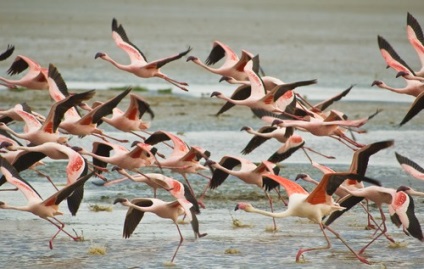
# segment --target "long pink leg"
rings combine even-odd
[[[300,248],[296,256],[296,262],[299,262],[300,260],[301,255],[305,252],[318,250],[329,249],[331,246],[331,244],[324,230],[323,224],[321,223],[319,223],[319,225],[327,243],[327,245],[322,247],[309,248],[305,249]],[[327,227],[326,227],[327,229],[329,228]]]
[[[58,223],[53,222],[51,219],[47,218],[45,219],[54,225],[58,228],[58,230],[52,237],[49,242],[49,245],[50,249],[53,249],[53,241],[58,234],[62,231],[63,232],[73,239],[74,241],[78,241],[80,239],[77,237],[75,237],[70,234],[66,231],[64,230],[65,224],[57,219],[55,218],[51,218],[53,219]]]
[[[183,242],[183,240],[184,240],[178,224],[176,222],[175,224],[176,226],[180,236],[180,240],[178,245],[175,251],[171,260],[171,263],[173,263],[174,258],[175,258],[178,251],[180,247]]]
[[[272,198],[265,190],[264,192],[266,197],[268,198],[271,211],[272,212],[274,212]],[[272,220],[273,218],[274,231],[277,231],[277,226],[275,218],[273,216]]]
[[[382,235],[386,235],[387,236],[385,237],[391,241],[392,242],[394,242],[394,240],[390,238],[390,239],[389,238],[386,234],[387,230],[386,223],[385,225],[386,218],[383,211],[381,207],[379,207],[379,209],[382,219],[382,223],[383,227],[382,231],[380,227],[380,225],[378,230],[380,230],[382,232],[376,236],[366,245],[358,252],[358,254],[362,254],[366,249],[367,248],[376,240]]]

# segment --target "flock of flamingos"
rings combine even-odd
[[[128,207],[123,230],[124,238],[130,237],[147,211],[173,221],[179,233],[180,241],[171,259],[172,264],[184,239],[178,225],[180,216],[190,221],[196,238],[204,237],[207,233],[201,233],[197,216],[207,190],[218,188],[230,175],[261,188],[269,201],[270,211],[261,210],[246,202],[238,202],[235,209],[272,217],[276,229],[275,218],[294,216],[311,220],[319,225],[325,240],[325,245],[299,249],[296,258],[297,263],[307,251],[329,249],[331,244],[326,231],[336,235],[359,261],[369,263],[361,254],[379,237],[395,242],[387,232],[384,209],[388,207],[391,221],[408,235],[424,241],[422,230],[414,211],[414,195],[420,196],[424,194],[406,186],[395,188],[383,187],[378,180],[366,176],[368,160],[372,155],[393,145],[393,140],[362,144],[356,141],[348,132],[364,132],[360,128],[380,112],[361,119],[350,119],[341,111],[327,109],[350,92],[350,88],[331,98],[313,105],[296,93],[296,88],[316,84],[316,79],[286,83],[277,78],[265,75],[261,68],[258,56],[242,49],[240,58],[231,48],[216,40],[205,62],[194,56],[187,56],[191,51],[190,47],[178,54],[149,62],[140,49],[130,41],[122,25],[112,19],[112,37],[117,46],[129,55],[130,61],[127,65],[116,62],[104,52],[96,52],[95,59],[105,60],[119,69],[143,78],[159,77],[186,92],[188,84],[169,77],[160,70],[166,64],[184,57],[235,86],[231,97],[215,91],[210,95],[225,101],[218,114],[226,112],[236,105],[248,107],[265,126],[256,131],[246,125],[242,129],[253,136],[242,152],[245,156],[270,139],[277,139],[282,145],[268,159],[256,164],[244,157],[228,154],[218,161],[211,160],[211,152],[198,146],[189,145],[179,136],[165,130],[149,132],[150,122],[143,120],[145,113],[154,116],[152,108],[143,98],[127,89],[109,100],[89,102],[95,94],[94,90],[70,94],[58,69],[52,64],[45,68],[26,56],[18,55],[6,73],[11,76],[27,72],[17,80],[0,77],[0,83],[9,88],[21,87],[48,91],[53,102],[47,116],[31,110],[30,104],[21,103],[0,111],[0,184],[9,183],[15,188],[2,187],[2,191],[20,190],[28,200],[27,206],[13,206],[0,201],[0,208],[31,212],[56,226],[57,230],[48,243],[53,249],[53,240],[61,231],[76,241],[79,236],[68,233],[57,216],[65,213],[59,211],[59,204],[66,199],[69,211],[72,215],[76,214],[83,198],[84,183],[94,175],[105,180],[104,185],[117,184],[125,180],[144,183],[152,187],[155,198],[157,190],[165,189],[175,198],[172,202],[154,198],[137,198],[130,200],[119,197],[113,202]],[[399,126],[404,125],[420,112],[424,102],[424,36],[418,21],[408,12],[407,17],[407,38],[418,54],[423,66],[418,72],[410,68],[382,36],[378,36],[378,44],[385,63],[407,82],[405,88],[393,88],[380,81],[372,82],[375,86],[402,94],[412,95],[416,98]],[[352,149],[352,162],[349,171],[335,171],[310,159],[302,137],[300,132],[309,132],[314,135],[334,138]],[[355,205],[361,206],[368,216],[368,225],[375,230],[372,240],[357,252],[329,225]],[[67,160],[66,172],[67,182],[65,187],[58,188],[49,176],[45,175],[57,191],[46,199],[42,199],[36,190],[18,173],[27,169],[37,170],[37,165],[45,158]],[[312,165],[323,173],[321,180],[316,181],[306,174],[299,174],[295,180],[301,179],[317,185],[310,193],[297,183],[280,175],[278,164],[300,148],[308,157]],[[187,174],[200,174],[202,170],[212,171],[209,181],[202,194],[195,194],[187,178]],[[424,179],[424,169],[408,158],[396,153],[396,157],[403,169],[415,178]],[[113,137],[99,127],[105,123],[138,139],[133,143]],[[91,151],[70,143],[68,136],[84,137],[89,135],[97,137],[93,143]],[[276,191],[286,208],[283,212],[274,212],[270,191]],[[381,215],[381,222],[376,221],[367,208],[368,202],[375,203]],[[9,45],[0,56],[0,61],[6,61],[14,52],[14,46]],[[103,174],[119,172],[124,178],[107,181]],[[183,183],[167,175],[170,170],[179,173],[185,179]],[[126,110],[118,109],[120,102],[129,96],[130,101]],[[157,173],[143,173],[143,167],[156,167]],[[168,157],[160,151],[164,147],[171,148]],[[287,201],[279,195],[281,186],[287,195]],[[13,122],[22,123],[13,129],[8,125]],[[221,67],[213,67],[223,58]]]

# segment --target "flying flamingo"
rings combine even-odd
[[[73,191],[83,185],[92,175],[91,173],[77,180],[72,184],[65,187],[55,193],[48,198],[43,200],[35,189],[27,182],[19,176],[19,174],[5,159],[1,158],[0,161],[0,169],[2,173],[6,177],[7,181],[17,187],[25,196],[28,201],[27,206],[10,206],[3,202],[0,202],[0,209],[9,209],[30,212],[39,217],[48,221],[58,228],[58,230],[52,237],[48,243],[51,250],[53,247],[53,241],[58,234],[62,231],[75,241],[81,240],[78,236],[73,236],[64,230],[65,224],[56,218],[57,215],[63,215],[63,213],[59,211],[59,204],[70,195],[71,195]]]
[[[242,126],[241,130],[253,135],[253,137],[241,152],[243,154],[248,154],[268,140],[274,138],[280,143],[284,143],[293,135],[294,131],[293,127],[284,128],[280,128],[275,126],[267,126],[262,127],[256,131],[251,128],[252,127],[246,126]]]
[[[273,206],[272,197],[267,193],[270,191],[277,188],[279,184],[272,180],[262,177],[263,174],[268,173],[273,173],[278,175],[280,168],[273,163],[267,161],[263,161],[258,165],[255,164],[247,159],[230,155],[224,155],[218,163],[209,159],[207,160],[207,164],[214,169],[209,186],[211,190],[218,188],[228,177],[230,175],[237,177],[247,184],[255,185],[264,190],[264,193],[269,202],[271,211],[273,212]],[[278,229],[274,218],[273,219],[274,231]],[[240,167],[237,170],[236,167]],[[276,190],[278,194],[278,190]]]
[[[0,81],[4,82],[8,87],[12,88],[16,88],[17,86],[24,87],[29,89],[38,90],[48,90],[47,76],[48,70],[42,67],[36,62],[28,57],[22,55],[18,55],[8,70],[7,73],[11,75],[19,74],[28,68],[30,69],[23,77],[17,80],[13,80],[0,77]]]
[[[243,99],[239,100],[230,98],[226,96],[221,93],[216,91],[211,94],[211,97],[217,96],[216,97],[232,103],[236,105],[240,105],[249,107],[255,114],[257,114],[256,110],[269,112],[279,114],[284,114],[286,109],[278,105],[277,100],[286,93],[289,92],[297,87],[310,85],[315,83],[318,81],[314,80],[301,81],[279,85],[270,91],[265,90],[263,82],[254,70],[254,66],[259,65],[259,59],[257,55],[251,59],[253,60],[248,61],[244,68],[244,71],[248,76],[251,86],[250,95]]]
[[[130,93],[130,103],[125,112],[116,107],[113,109],[113,113],[111,118],[103,117],[102,120],[112,126],[121,131],[126,132],[130,132],[137,136],[144,139],[145,138],[134,132],[136,131],[144,131],[150,127],[150,122],[146,122],[141,119],[144,114],[147,113],[149,114],[151,119],[153,120],[154,114],[148,103],[144,99],[137,95]]]
[[[94,59],[100,58],[109,62],[119,69],[133,74],[139,77],[146,78],[157,77],[163,79],[181,89],[185,91],[189,91],[184,86],[188,86],[188,84],[184,82],[180,82],[170,78],[159,70],[161,67],[186,55],[191,51],[190,47],[185,51],[178,54],[161,59],[150,62],[148,62],[146,58],[139,48],[138,48],[129,40],[125,31],[122,25],[118,23],[114,17],[112,23],[112,36],[117,46],[127,53],[131,61],[129,65],[124,65],[117,62],[104,52],[97,52]]]
[[[5,60],[12,55],[15,48],[13,45],[8,45],[6,50],[0,54],[0,61],[4,61]]]
[[[237,55],[229,46],[219,41],[214,41],[209,55],[204,64],[198,57],[192,56],[187,57],[187,62],[191,61],[205,69],[210,72],[224,77],[229,77],[239,81],[244,81],[248,80],[248,75],[244,72],[244,68],[248,61],[253,58],[253,55],[249,52],[243,49],[240,59]],[[225,57],[224,62],[220,67],[216,68],[210,67]],[[255,72],[259,73],[259,65],[257,71]]]
[[[283,177],[269,173],[263,176],[274,180],[284,187],[289,197],[288,206],[286,210],[282,212],[274,213],[254,208],[250,203],[240,202],[236,206],[235,210],[241,209],[247,212],[254,213],[276,218],[282,218],[294,216],[308,219],[318,224],[327,242],[327,246],[303,249],[299,249],[295,259],[298,263],[303,253],[309,251],[325,249],[329,249],[331,244],[325,232],[326,229],[333,233],[362,263],[370,264],[367,260],[355,252],[339,234],[335,232],[332,228],[323,226],[322,219],[333,212],[345,209],[333,201],[332,195],[341,183],[348,178],[369,182],[378,185],[381,183],[373,179],[355,174],[351,173],[328,173],[324,175],[319,184],[310,194],[296,183]]]
[[[197,146],[192,146],[190,147],[178,136],[166,131],[159,130],[150,135],[144,142],[147,144],[153,145],[170,140],[172,141],[173,145],[172,147],[173,149],[170,155],[166,159],[162,160],[157,160],[156,163],[159,167],[169,169],[177,173],[181,174],[190,188],[193,195],[195,195],[186,175],[189,174],[197,174],[210,180],[208,177],[200,173],[199,171],[208,169],[205,166],[200,164],[199,161],[202,158],[208,159],[210,153],[202,148]]]
[[[135,198],[130,201],[125,198],[116,198],[113,204],[120,203],[125,206],[129,207],[126,216],[124,224],[123,235],[124,238],[129,238],[132,234],[143,217],[145,212],[149,212],[153,213],[162,218],[171,219],[174,223],[177,228],[178,232],[180,236],[180,240],[178,245],[171,259],[172,264],[180,247],[184,239],[180,230],[178,223],[178,218],[179,216],[187,213],[181,205],[180,201],[176,200],[171,202],[166,202],[162,200],[155,198]],[[186,216],[190,222],[192,220],[192,216],[190,211]],[[190,203],[191,207],[193,205]]]
[[[76,146],[71,148],[83,155],[87,155],[92,157],[96,172],[101,172],[109,163],[122,169],[127,169],[142,175],[145,175],[138,169],[142,167],[153,165],[155,158],[154,154],[157,150],[150,145],[142,143],[133,143],[133,148],[130,150],[120,145],[112,143],[95,141],[97,142],[93,142],[93,148],[91,152],[84,149],[84,148]],[[122,170],[116,170],[122,174]],[[111,151],[115,154],[110,156]]]
[[[69,147],[55,142],[45,142],[44,144],[29,147],[16,145],[11,145],[6,148],[9,150],[22,152],[17,156],[16,161],[17,168],[14,163],[12,163],[18,172],[23,170],[26,166],[31,165],[35,161],[39,161],[42,156],[55,160],[60,160],[67,159],[68,161],[65,172],[67,177],[67,181],[66,185],[71,185],[79,178],[87,174],[88,168],[85,159],[78,153]],[[68,207],[72,215],[76,215],[82,200],[84,191],[83,185],[73,190],[71,195],[67,197],[67,201]],[[58,189],[51,180],[49,177],[48,179],[58,191]]]
[[[247,98],[251,95],[251,86],[249,80],[244,81],[240,81],[233,79],[235,78],[223,76],[220,80],[220,82],[224,80],[231,84],[242,84],[231,94],[230,99],[237,100],[243,100]],[[266,92],[270,91],[278,85],[284,84],[284,82],[274,77],[268,76],[261,77]],[[218,116],[223,113],[227,111],[236,105],[236,104],[228,100],[215,115]]]
[[[318,119],[313,118],[309,121],[295,120],[286,120],[274,119],[271,125],[276,125],[280,127],[294,127],[303,131],[307,131],[316,136],[327,136],[335,139],[350,147],[346,142],[352,145],[360,148],[364,146],[364,145],[356,142],[345,135],[341,127],[361,127],[366,123],[373,117],[381,111],[377,110],[377,112],[370,116],[366,118],[359,119],[353,120],[338,120],[326,121]]]

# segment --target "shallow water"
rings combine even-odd
[[[105,89],[111,86],[140,85],[155,89],[170,86],[157,79],[142,80],[118,71],[104,62],[93,59],[96,52],[102,50],[123,61],[127,58],[115,47],[110,34],[110,21],[114,16],[123,24],[132,41],[146,52],[148,59],[155,59],[184,49],[189,45],[194,48],[191,54],[205,59],[214,40],[220,40],[238,51],[244,49],[260,54],[262,65],[267,73],[287,81],[318,78],[318,86],[298,90],[312,100],[322,100],[352,85],[357,84],[344,101],[333,106],[354,118],[369,116],[379,107],[384,110],[364,127],[368,132],[357,136],[358,141],[366,143],[395,138],[395,146],[382,151],[371,158],[367,175],[381,180],[386,187],[409,185],[418,190],[424,190],[423,183],[403,173],[394,156],[395,150],[420,164],[424,163],[422,135],[423,117],[419,116],[401,128],[397,127],[413,98],[369,87],[374,78],[401,86],[402,82],[395,79],[393,70],[386,70],[377,45],[377,35],[381,34],[389,40],[403,58],[415,68],[419,62],[406,39],[405,28],[406,12],[411,11],[424,25],[424,11],[420,0],[403,2],[369,1],[340,2],[335,0],[315,1],[134,1],[73,1],[18,1],[4,1],[0,10],[0,29],[5,48],[8,42],[17,46],[14,55],[23,54],[34,58],[44,66],[52,62],[58,67],[71,89]],[[190,225],[180,225],[185,240],[175,260],[177,268],[421,268],[424,261],[422,257],[422,243],[406,235],[392,224],[388,224],[389,234],[406,247],[390,248],[386,239],[380,239],[368,249],[365,256],[371,262],[371,266],[362,265],[334,236],[330,236],[333,248],[304,254],[305,263],[295,264],[295,256],[299,248],[325,244],[317,224],[295,218],[277,220],[279,231],[274,234],[266,231],[272,224],[272,219],[233,210],[237,201],[250,201],[257,207],[268,210],[262,191],[230,176],[217,190],[209,191],[205,200],[206,207],[199,216],[202,231],[209,235],[195,241]],[[111,203],[117,197],[152,197],[152,191],[146,186],[128,182],[108,187],[100,187],[90,183],[100,179],[92,179],[87,184],[83,203],[76,217],[69,216],[65,202],[61,207],[65,215],[61,217],[69,231],[83,232],[84,242],[74,242],[64,235],[59,235],[50,251],[47,243],[55,230],[50,224],[24,212],[0,211],[0,260],[3,268],[149,268],[166,267],[178,243],[178,233],[170,221],[147,214],[129,240],[121,237],[126,208]],[[210,92],[223,89],[229,93],[233,88],[216,82],[219,78],[183,60],[163,68],[168,75],[190,83],[189,94],[173,89],[177,99],[162,99],[153,105],[153,109],[162,109],[152,122],[152,130],[166,130],[177,133],[190,145],[198,145],[211,151],[211,158],[218,161],[225,154],[238,154],[251,137],[239,129],[246,124],[258,129],[262,124],[245,108],[236,108],[217,119],[214,115],[222,104],[219,100],[205,100]],[[332,161],[311,153],[315,161],[325,164],[338,171],[348,170],[353,151],[330,138],[315,137],[302,133],[307,146],[337,158]],[[361,208],[355,208],[332,226],[357,250],[370,240],[372,232],[364,229],[366,218]],[[301,171],[319,179],[320,174],[310,166],[304,154],[299,150],[282,164],[281,174],[292,179]],[[54,190],[47,182],[28,170],[22,174],[45,198]],[[271,140],[246,157],[256,162],[267,158],[281,145]],[[58,182],[65,183],[64,162],[48,162],[40,170],[47,173]],[[13,204],[23,204],[24,198],[19,192],[0,192],[0,200]],[[207,181],[200,176],[190,175],[189,179],[196,192],[201,192]],[[37,110],[48,109],[37,102],[36,93],[27,93],[26,97]],[[92,138],[72,138],[71,143],[91,148]],[[420,221],[424,219],[423,198],[416,200],[416,214]],[[91,212],[89,205],[111,206],[112,212]],[[105,247],[106,255],[95,255],[88,253],[91,247]],[[0,106],[11,106],[5,99],[8,91],[1,91]],[[104,126],[105,130],[112,135],[135,139]],[[232,219],[237,219],[251,227],[235,228]],[[171,200],[166,192],[158,192],[160,199]],[[0,62],[0,67],[7,71],[10,61]],[[238,254],[225,254],[228,249],[239,250]],[[278,211],[284,210],[284,205],[276,203]],[[109,180],[118,176],[109,173]],[[181,180],[179,174],[169,174]],[[309,185],[302,183],[309,190]]]

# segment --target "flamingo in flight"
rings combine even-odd
[[[206,178],[211,179],[206,176],[198,172],[207,169],[205,166],[200,164],[199,161],[202,158],[208,159],[210,153],[202,148],[197,146],[193,146],[189,147],[181,138],[167,131],[159,130],[150,135],[144,142],[151,145],[155,145],[158,143],[167,141],[171,140],[173,144],[173,149],[170,155],[167,159],[161,160],[157,160],[156,163],[159,167],[169,169],[173,171],[182,175],[193,194],[194,195],[193,191],[186,175],[194,173]]]
[[[346,142],[352,145],[360,148],[365,145],[361,144],[346,136],[341,128],[342,127],[361,127],[381,111],[377,110],[378,111],[368,117],[354,120],[326,120],[311,118],[310,121],[296,120],[287,120],[273,119],[273,121],[271,116],[272,125],[276,125],[280,127],[294,127],[303,131],[306,131],[316,136],[328,136],[337,140],[350,147]],[[271,119],[266,119],[269,121]]]
[[[419,77],[424,77],[424,37],[422,29],[420,25],[414,16],[408,12],[407,15],[407,37],[412,47],[413,47],[417,54],[421,64],[421,69],[417,71],[415,71],[415,75]]]
[[[264,190],[264,193],[269,202],[271,211],[273,212],[273,206],[272,199],[268,193],[270,191],[277,188],[280,185],[276,182],[267,178],[263,178],[262,175],[266,173],[273,173],[278,175],[280,168],[273,163],[267,161],[263,161],[258,165],[255,164],[247,159],[236,156],[228,155],[224,155],[218,163],[209,159],[207,162],[208,166],[214,169],[212,175],[209,186],[212,190],[217,188],[231,175],[238,178],[247,184],[255,185]],[[273,219],[274,231],[278,230],[275,219]],[[276,190],[281,200],[278,190]],[[240,167],[237,170],[236,167]]]
[[[12,88],[16,88],[17,86],[35,90],[48,90],[48,84],[47,80],[48,72],[47,68],[42,67],[36,62],[30,58],[22,55],[18,55],[10,67],[7,72],[9,75],[13,75],[20,74],[28,68],[28,72],[24,76],[17,80],[13,80],[0,77],[0,81],[4,83],[7,87]]]
[[[210,52],[204,64],[199,58],[194,56],[188,56],[187,61],[191,61],[205,69],[210,72],[221,76],[226,77],[232,78],[239,81],[244,81],[248,80],[248,75],[244,72],[244,68],[248,61],[253,58],[253,55],[249,52],[243,49],[240,59],[237,55],[229,46],[219,41],[214,41]],[[223,64],[217,68],[210,67],[219,61],[224,58],[225,57]],[[259,71],[259,67],[257,71]]]
[[[91,173],[84,176],[75,181],[73,184],[67,186],[56,192],[46,199],[43,200],[36,190],[27,182],[21,178],[18,172],[4,159],[0,157],[0,169],[2,173],[6,178],[9,183],[17,187],[24,195],[28,201],[27,206],[13,206],[9,205],[4,202],[0,202],[0,209],[9,209],[29,212],[41,218],[46,220],[58,228],[58,231],[50,238],[49,245],[50,249],[53,249],[53,241],[60,232],[63,232],[75,241],[81,240],[78,236],[73,236],[64,230],[65,224],[55,217],[58,215],[63,215],[63,213],[59,211],[59,204],[70,195],[71,195],[73,191],[83,185],[93,174]]]
[[[114,60],[107,54],[103,52],[97,52],[94,59],[100,58],[109,62],[117,68],[135,75],[142,78],[146,78],[157,77],[163,79],[168,82],[185,91],[189,91],[184,87],[189,85],[185,82],[180,82],[172,79],[160,71],[160,68],[173,61],[180,59],[191,51],[190,47],[185,51],[175,55],[149,62],[147,60],[145,56],[140,49],[135,46],[129,39],[122,25],[118,23],[114,17],[112,23],[112,36],[117,46],[125,52],[127,53],[130,59],[130,64],[126,65],[119,63]]]
[[[46,157],[55,160],[61,160],[65,159],[68,160],[65,171],[67,177],[67,181],[66,185],[70,185],[72,184],[81,177],[87,174],[88,169],[86,161],[82,156],[71,148],[65,145],[59,144],[55,142],[46,142],[42,144],[30,147],[10,144],[5,147],[11,151],[20,151],[13,164],[14,168],[19,172],[25,169],[30,165]],[[84,191],[83,185],[73,191],[71,195],[67,197],[68,207],[72,215],[76,215],[82,200]],[[47,177],[56,189],[59,190],[54,184],[49,177]]]
[[[217,96],[216,97],[232,103],[236,105],[241,105],[249,107],[253,111],[255,115],[258,115],[257,111],[264,111],[277,114],[285,114],[285,107],[281,108],[278,104],[277,100],[285,94],[300,86],[305,86],[317,83],[316,80],[299,81],[297,82],[279,85],[270,91],[266,92],[263,82],[255,71],[255,66],[259,66],[259,58],[257,54],[252,60],[248,61],[244,68],[244,71],[248,76],[251,86],[250,95],[238,100],[229,98],[221,93],[216,91],[211,94],[211,97]]]
[[[286,191],[289,197],[288,206],[286,210],[282,212],[270,212],[258,209],[254,207],[249,203],[244,202],[240,202],[236,205],[235,210],[243,210],[250,213],[254,213],[276,218],[282,218],[294,216],[308,219],[318,224],[327,242],[326,246],[303,249],[299,249],[296,256],[296,262],[299,262],[302,255],[305,252],[331,248],[331,244],[325,232],[325,229],[331,232],[363,263],[370,264],[365,258],[356,253],[338,233],[329,227],[325,227],[322,221],[322,218],[336,211],[345,209],[333,201],[332,195],[342,182],[349,178],[368,182],[373,184],[380,185],[378,181],[367,177],[352,173],[330,173],[324,174],[320,182],[310,194],[300,185],[286,178],[269,173],[262,175],[279,183]]]
[[[6,50],[0,54],[0,61],[3,61],[10,57],[12,55],[15,48],[13,45],[8,45]]]
[[[182,243],[184,239],[180,230],[178,223],[178,216],[185,214],[189,221],[192,221],[192,215],[189,210],[189,214],[185,211],[179,200],[177,200],[170,202],[166,202],[160,199],[154,198],[135,198],[130,201],[125,198],[116,198],[113,204],[119,203],[125,206],[129,207],[125,219],[123,233],[123,238],[129,238],[132,234],[143,217],[145,212],[149,212],[153,213],[162,218],[171,219],[175,225],[177,229],[180,236],[180,240],[178,245],[171,259],[172,264]],[[193,205],[189,202],[188,202],[191,206]]]
[[[112,118],[104,117],[101,120],[121,131],[125,132],[129,132],[143,139],[145,139],[138,134],[134,131],[144,131],[150,127],[150,122],[146,122],[141,119],[145,113],[149,114],[151,119],[155,118],[154,117],[154,113],[151,108],[147,101],[135,94],[130,93],[130,103],[125,112],[116,107],[112,110]]]
[[[76,146],[71,148],[83,155],[87,155],[93,157],[93,164],[97,173],[102,172],[106,168],[107,164],[111,164],[120,168],[121,169],[115,169],[120,173],[126,176],[122,169],[127,169],[142,175],[145,175],[138,168],[153,165],[155,158],[154,154],[157,150],[150,145],[142,143],[133,143],[131,151],[121,145],[102,141],[95,141],[93,144],[93,148],[91,152],[84,149],[84,148]],[[114,155],[109,155],[113,151]]]

